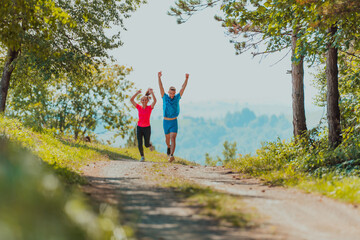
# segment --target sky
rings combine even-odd
[[[225,29],[221,27],[221,23],[213,19],[218,12],[219,7],[204,10],[191,18],[184,24],[177,24],[175,17],[167,15],[170,6],[174,4],[174,0],[149,0],[147,4],[141,6],[125,23],[127,30],[121,34],[124,45],[111,53],[119,64],[133,67],[134,71],[127,78],[135,83],[136,88],[145,90],[151,86],[160,98],[157,80],[157,72],[162,70],[164,88],[167,89],[173,85],[179,90],[185,78],[185,72],[190,74],[189,82],[182,99],[183,103],[219,102],[223,101],[251,105],[281,105],[291,108],[291,75],[285,72],[291,69],[290,54],[280,62],[274,65],[278,61],[283,58],[286,52],[278,53],[270,55],[265,58],[257,57],[253,58],[250,52],[235,56],[235,50],[225,33]],[[315,109],[312,102],[317,90],[311,86],[311,77],[309,70],[305,70],[305,102],[307,110]],[[112,31],[119,31],[115,27]]]

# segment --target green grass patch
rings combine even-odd
[[[81,176],[81,167],[91,162],[102,160],[107,160],[109,157],[93,149],[86,147],[82,147],[72,144],[66,144],[65,141],[58,138],[50,132],[44,133],[37,133],[23,126],[18,120],[0,117],[0,134],[4,136],[12,142],[24,148],[28,149],[31,153],[39,158],[48,165],[52,167],[58,175],[62,177],[67,183],[85,183],[86,179]]]
[[[39,159],[35,158],[29,151],[25,151],[17,145],[11,144],[1,136],[0,141],[0,235],[0,239],[20,239],[37,240],[60,239],[98,240],[113,239],[130,239],[132,236],[126,236],[124,228],[120,226],[118,222],[119,214],[116,209],[106,204],[101,204],[100,208],[96,211],[90,206],[88,201],[77,189],[73,189],[68,186],[64,187],[62,183],[54,173],[39,163]]]
[[[304,190],[308,192],[316,192],[329,197],[342,201],[355,204],[360,204],[360,178],[352,176],[353,177],[343,177],[339,178],[338,176],[334,176],[333,174],[329,174],[329,176],[324,176],[323,178],[319,179],[314,178],[299,182],[296,186],[299,188]]]
[[[89,163],[99,161],[105,161],[111,159],[139,159],[139,153],[137,148],[117,148],[97,143],[88,143],[80,141],[76,141],[63,137],[58,136],[50,131],[39,133],[27,128],[18,120],[4,117],[0,117],[0,134],[4,136],[11,141],[29,150],[31,153],[39,158],[46,164],[53,168],[58,175],[62,177],[65,182],[72,184],[77,183],[82,184],[86,183],[86,179],[81,176],[81,168]],[[152,152],[145,148],[146,161],[159,162],[167,162],[167,155],[156,151]],[[189,165],[197,165],[182,158],[176,158],[175,163]]]
[[[280,141],[265,143],[262,148],[258,150],[255,155],[242,155],[225,163],[224,165],[235,170],[261,179],[271,185],[279,185],[296,187],[304,190],[308,192],[318,193],[335,199],[349,203],[360,204],[360,139],[355,137],[346,139],[340,146],[335,149],[328,147],[327,140],[323,138],[312,139],[310,135],[296,141]]]

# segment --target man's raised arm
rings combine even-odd
[[[189,75],[187,72],[186,75],[185,82],[183,84],[181,89],[179,93],[180,93],[180,96],[182,96],[184,91],[186,87],[188,82]]]
[[[161,80],[162,74],[161,70],[159,73],[158,71],[158,81],[161,95],[162,99],[164,95],[164,90],[163,85]]]

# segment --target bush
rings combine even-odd
[[[4,138],[0,138],[0,232],[0,239],[20,239],[37,240],[60,239],[87,239],[91,240],[110,239],[126,239],[123,229],[117,224],[118,214],[116,210],[106,205],[101,206],[100,215],[97,215],[89,206],[84,198],[80,194],[63,187],[61,182],[54,174],[44,167],[41,161],[22,149],[8,143]]]

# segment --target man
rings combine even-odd
[[[179,114],[180,110],[179,102],[183,94],[188,82],[189,75],[187,72],[186,75],[185,82],[184,82],[180,91],[177,95],[176,92],[176,88],[172,86],[169,89],[168,94],[165,93],[161,79],[162,75],[162,72],[158,72],[158,79],[161,96],[163,100],[163,112],[164,116],[163,125],[165,135],[165,139],[167,147],[167,154],[169,158],[169,162],[173,162],[175,159],[173,155],[175,151],[176,142],[176,138],[178,130],[178,123],[177,118]]]

